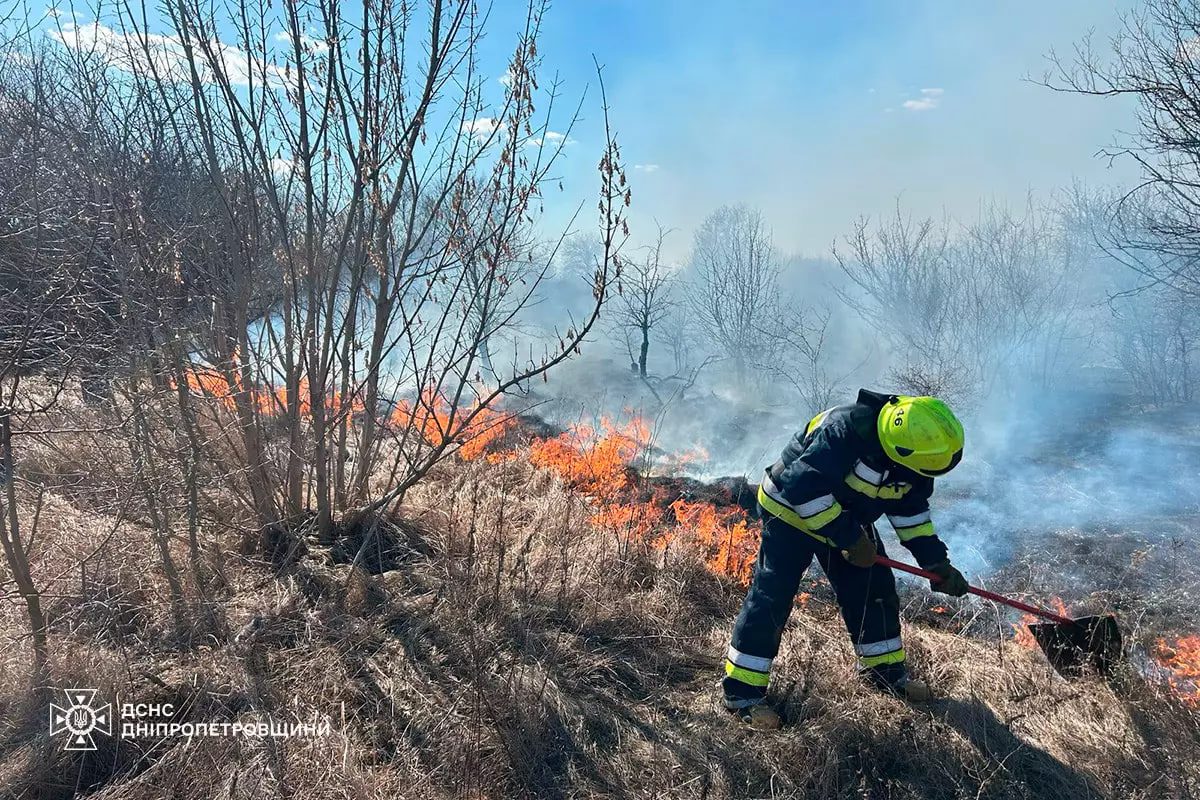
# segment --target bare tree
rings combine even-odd
[[[845,303],[897,351],[898,360],[892,376],[908,391],[956,385],[964,367],[963,343],[954,333],[959,320],[956,289],[949,254],[949,225],[929,219],[915,221],[903,215],[898,202],[895,216],[872,229],[871,221],[863,217],[845,241],[848,250],[840,250],[835,241],[833,253],[837,263],[850,280],[854,289],[838,292]]]
[[[843,293],[843,297],[881,336],[898,356],[891,377],[904,390],[966,399],[971,394],[1010,390],[1033,383],[1044,387],[1060,374],[1082,302],[1080,291],[1085,256],[1065,233],[1056,213],[1029,203],[1021,215],[995,204],[985,207],[976,221],[951,230],[949,221],[937,226],[931,219],[915,223],[899,213],[872,234],[864,220],[847,240],[850,252],[834,254],[857,291]]]
[[[1103,322],[1105,353],[1111,356],[1137,388],[1142,401],[1157,404],[1183,402],[1192,399],[1197,365],[1197,336],[1200,332],[1195,321],[1200,313],[1200,296],[1148,277],[1167,268],[1172,257],[1155,244],[1160,236],[1149,232],[1146,222],[1154,216],[1154,199],[1151,195],[1113,197],[1099,192],[1085,196],[1076,191],[1071,212],[1075,222],[1096,249],[1095,265],[1092,271],[1104,291],[1103,302],[1096,305],[1108,316]]]
[[[1145,178],[1113,206],[1114,215],[1139,218],[1120,225],[1128,239],[1109,241],[1108,253],[1154,284],[1164,284],[1177,291],[1200,295],[1200,88],[1200,6],[1193,0],[1150,0],[1124,15],[1122,31],[1112,38],[1108,55],[1101,53],[1091,37],[1085,38],[1068,58],[1051,52],[1051,66],[1043,78],[1044,84],[1058,90],[1104,97],[1129,96],[1137,101],[1137,133],[1103,151],[1106,158],[1130,158],[1139,165]]]
[[[1149,403],[1158,404],[1190,402],[1195,398],[1197,355],[1200,351],[1200,305],[1194,297],[1160,287],[1155,289],[1126,296],[1113,302],[1119,321],[1115,338],[1115,354],[1118,362],[1138,388],[1139,396]]]
[[[95,85],[137,101],[133,118],[155,123],[133,128],[138,147],[146,149],[164,137],[181,160],[175,167],[199,180],[190,206],[206,224],[143,232],[133,262],[148,270],[167,242],[179,275],[177,317],[143,315],[142,335],[166,387],[220,383],[219,398],[181,388],[179,414],[194,419],[194,403],[213,399],[229,417],[219,428],[240,462],[254,516],[264,531],[313,513],[320,536],[332,536],[335,514],[382,509],[473,433],[476,419],[510,390],[577,353],[620,271],[617,252],[625,236],[623,210],[630,199],[617,148],[610,136],[601,161],[601,257],[588,276],[592,305],[580,318],[560,317],[557,337],[502,365],[489,345],[504,331],[517,330],[557,249],[533,236],[540,196],[569,133],[550,130],[558,87],[538,91],[538,38],[546,3],[531,1],[499,101],[489,99],[496,82],[478,70],[485,17],[471,5],[432,0],[418,7],[365,4],[357,13],[343,3],[242,5],[222,23],[223,42],[207,5],[187,0],[168,6],[166,35],[148,35],[135,6],[119,5],[99,50],[69,26],[57,33],[83,72],[107,76]],[[182,314],[198,306],[209,310],[203,322]]]
[[[191,592],[207,597],[218,526],[238,525],[265,543],[292,531],[332,538],[338,524],[375,520],[498,413],[511,390],[579,353],[619,277],[630,194],[600,81],[604,126],[599,149],[599,254],[585,280],[589,306],[555,317],[555,336],[528,339],[507,364],[497,358],[492,342],[518,332],[561,241],[539,229],[540,201],[573,120],[553,132],[558,86],[538,87],[538,37],[546,3],[530,2],[502,90],[479,69],[485,14],[468,3],[376,4],[236,4],[219,20],[205,3],[184,0],[163,7],[163,32],[150,33],[137,3],[96,6],[94,26],[56,17],[48,37],[7,40],[0,77],[0,463],[0,526],[10,597],[25,605],[34,649],[35,684],[44,685],[48,646],[27,513],[41,488],[24,477],[18,446],[76,379],[100,376],[110,385],[104,428],[126,446],[104,450],[114,474],[110,491],[137,498],[133,515],[149,527],[179,628],[189,620]],[[186,541],[192,575],[179,568],[172,542]]]
[[[751,378],[753,365],[772,362],[779,340],[769,332],[779,324],[779,267],[770,232],[761,212],[744,205],[722,207],[708,217],[695,235],[690,266],[692,275],[685,292],[687,304],[697,327],[719,356],[731,364],[731,378],[741,387]]]
[[[640,259],[631,259],[626,262],[619,292],[614,300],[616,307],[615,324],[626,345],[631,361],[636,367],[637,374],[643,379],[647,378],[647,364],[651,340],[651,333],[669,315],[674,304],[672,293],[675,272],[664,263],[662,251],[665,238],[669,232],[659,225],[655,242],[643,248],[644,256]]]
[[[60,108],[62,75],[44,48],[18,37],[19,50],[7,52],[0,80],[0,251],[0,540],[13,589],[9,597],[25,606],[33,652],[33,683],[40,693],[46,686],[48,652],[46,618],[33,569],[37,513],[23,519],[21,507],[39,507],[43,488],[20,475],[17,441],[54,409],[73,377],[110,345],[113,324],[110,276],[113,223],[109,208],[95,190],[89,155],[75,148],[70,127],[63,131],[63,116],[75,110]]]
[[[1001,390],[1005,385],[1030,384],[1046,389],[1063,371],[1072,336],[1078,336],[1086,255],[1065,231],[1057,210],[1039,207],[1030,199],[1020,214],[996,203],[986,206],[975,221],[963,228],[951,251],[956,289],[962,299],[955,305],[962,314],[955,327],[964,344],[963,350],[979,390],[985,393]]]
[[[779,334],[784,344],[780,357],[773,365],[767,365],[779,379],[798,395],[804,408],[811,416],[834,405],[850,375],[861,367],[862,363],[850,365],[848,369],[834,370],[830,351],[830,326],[832,311],[825,309],[820,311],[803,313],[795,312],[791,315],[791,321],[783,323]]]
[[[671,354],[674,374],[682,374],[689,371],[693,366],[693,359],[696,354],[698,334],[692,320],[686,304],[676,304],[668,313],[662,324],[663,339]]]

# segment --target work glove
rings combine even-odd
[[[927,567],[928,571],[936,574],[942,579],[938,582],[930,580],[930,586],[932,591],[960,598],[968,593],[969,585],[963,574],[947,560]]]
[[[868,529],[864,527],[860,531],[860,536],[849,548],[841,551],[843,556],[848,562],[857,567],[866,568],[874,565],[877,551]]]

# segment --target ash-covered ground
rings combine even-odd
[[[1137,407],[1128,395],[1092,390],[989,403],[966,403],[967,455],[955,472],[938,480],[933,502],[935,524],[956,562],[975,584],[1045,604],[1060,600],[1074,613],[1117,612],[1134,646],[1152,648],[1160,637],[1191,634],[1200,629],[1200,487],[1200,413],[1188,408],[1148,409]],[[634,418],[645,420],[653,440],[635,463],[653,484],[671,486],[665,497],[700,498],[720,504],[741,502],[753,510],[753,486],[793,433],[807,422],[808,412],[791,405],[678,383],[647,383],[607,365],[598,371],[572,368],[569,378],[527,398],[539,419],[549,420],[545,432],[608,418],[615,426]],[[907,553],[880,521],[891,556],[907,560]],[[901,575],[900,584],[919,594],[925,591],[923,580]],[[992,626],[1019,618],[1000,611]],[[849,402],[857,389],[842,392]]]

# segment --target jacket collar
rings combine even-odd
[[[860,388],[856,403],[870,407],[877,412],[894,399],[898,395],[877,392]]]
[[[852,417],[857,434],[867,447],[862,456],[869,466],[878,470],[894,471],[899,466],[888,459],[880,444],[877,426],[878,415],[883,408],[895,395],[876,392],[861,388],[857,398],[857,413],[852,413]]]

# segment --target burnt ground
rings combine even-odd
[[[27,656],[18,615],[0,617],[5,654],[13,662],[0,680],[0,796],[19,798],[359,798],[551,798],[608,797],[900,799],[1195,798],[1200,788],[1200,720],[1170,690],[1132,669],[1106,682],[1092,675],[1069,681],[1053,674],[1037,650],[1013,644],[982,603],[947,603],[912,584],[905,587],[906,646],[914,669],[936,687],[937,700],[919,708],[876,693],[857,680],[842,624],[820,579],[805,587],[783,637],[771,696],[789,724],[775,736],[740,729],[719,707],[716,680],[742,589],[712,573],[685,547],[665,552],[589,527],[587,504],[553,476],[519,461],[493,463],[448,464],[407,498],[402,519],[383,521],[382,556],[361,570],[346,563],[362,531],[348,528],[345,542],[326,547],[301,530],[290,559],[229,551],[222,566],[228,585],[211,610],[222,621],[199,637],[171,639],[161,577],[136,554],[149,547],[148,532],[131,523],[101,549],[101,565],[134,567],[125,573],[99,569],[89,577],[94,604],[64,604],[55,624],[53,670],[58,682],[94,686],[119,702],[173,703],[182,722],[329,719],[330,734],[317,738],[105,739],[96,754],[65,753],[45,734],[44,719],[23,694],[21,660]],[[46,508],[53,546],[96,546],[105,533],[57,501]],[[444,502],[458,493],[474,498],[469,508]],[[136,609],[137,613],[105,616],[102,609]]]
[[[132,520],[118,522],[51,492],[44,506],[38,578],[53,587],[52,672],[57,686],[92,686],[116,702],[172,702],[189,722],[329,719],[330,735],[311,739],[113,739],[94,754],[66,753],[47,735],[44,711],[27,693],[28,640],[18,605],[0,606],[0,797],[25,798],[378,798],[769,797],[904,800],[922,798],[1194,798],[1200,795],[1200,719],[1141,648],[1117,676],[1062,679],[1035,649],[1012,642],[1012,617],[979,600],[947,600],[914,581],[901,585],[907,647],[913,668],[935,687],[937,700],[919,708],[876,694],[855,677],[851,652],[826,583],[813,572],[784,632],[771,695],[789,724],[779,735],[763,736],[739,728],[720,710],[716,682],[743,587],[707,570],[696,552],[684,546],[663,550],[589,523],[590,505],[553,475],[520,460],[445,464],[409,494],[399,518],[379,520],[381,536],[368,540],[361,526],[347,526],[331,546],[302,529],[281,531],[270,549],[245,549],[235,531],[223,532],[209,565],[222,583],[207,599],[188,593],[189,614],[181,620],[170,605],[150,532]],[[1171,516],[1142,530],[1125,526],[1027,530],[1009,559],[984,574],[990,586],[1045,601],[1057,593],[1081,609],[1117,609],[1135,646],[1167,631],[1195,632],[1189,518]],[[638,488],[650,497],[741,506],[749,487],[736,479],[714,483],[652,478]],[[1156,536],[1166,526],[1177,526],[1179,545]],[[172,541],[179,564],[187,559],[182,541]],[[75,559],[91,552],[85,575]],[[351,565],[367,540],[366,559]]]

